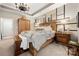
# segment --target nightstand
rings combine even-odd
[[[69,41],[71,38],[71,33],[66,32],[60,33],[62,32],[56,32],[55,37],[56,37],[56,41],[65,45],[67,45]]]

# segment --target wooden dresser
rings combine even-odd
[[[65,45],[67,45],[69,41],[71,38],[71,33],[66,33],[56,32],[56,41]]]

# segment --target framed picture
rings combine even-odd
[[[51,22],[52,20],[52,14],[50,14],[49,16],[48,14],[47,21],[47,22]]]
[[[52,13],[52,20],[56,20],[56,13]]]
[[[46,22],[46,15],[43,15],[42,19],[43,17],[43,23]]]
[[[65,18],[64,17],[64,6],[60,6],[62,7],[57,8],[57,20]]]
[[[60,15],[64,14],[64,6],[60,6],[62,7],[57,8],[57,16]]]

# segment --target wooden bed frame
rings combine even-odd
[[[52,29],[52,30],[56,31],[57,26],[56,25],[56,20],[54,20],[50,23],[45,23],[39,24],[42,26],[46,26],[50,25]],[[38,51],[34,48],[32,42],[30,42],[29,45],[29,49],[30,53],[34,56],[37,55]],[[40,49],[45,47],[54,41],[54,38],[51,38],[49,39],[42,45]],[[18,26],[19,26],[18,30],[19,28],[19,33],[21,33],[21,32],[26,30],[27,32],[26,27],[24,29],[23,27],[20,23]],[[21,21],[22,23],[22,20]],[[23,23],[23,25],[24,25],[24,24]],[[25,25],[26,25],[26,24],[25,23]],[[28,26],[28,28],[29,28],[29,27]],[[22,28],[23,28],[23,29],[22,30]]]

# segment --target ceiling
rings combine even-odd
[[[28,3],[29,7],[30,5],[30,10],[27,12],[24,13],[32,16],[45,9],[50,6],[54,4],[55,3]],[[1,5],[0,3],[0,7],[4,9],[5,9],[12,11],[19,12],[19,10],[16,8],[15,3],[2,3]],[[22,13],[23,13],[24,12],[22,12]],[[20,12],[21,12],[21,11],[20,11]]]

